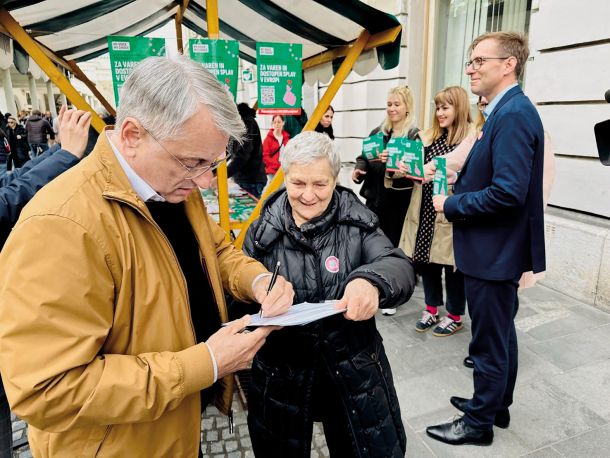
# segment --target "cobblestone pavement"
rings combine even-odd
[[[220,413],[215,407],[208,407],[202,418],[202,449],[205,458],[253,458],[252,446],[247,428],[247,414],[236,394],[233,405],[234,415],[234,431],[230,434],[228,418]],[[33,458],[27,443],[27,424],[13,415],[13,424],[14,458]],[[322,430],[321,425],[316,423],[314,429],[311,458],[329,457],[329,453]]]

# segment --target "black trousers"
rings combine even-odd
[[[5,394],[1,392],[0,397],[0,458],[10,458],[13,456],[12,449],[13,444],[12,439],[12,425],[10,408]]]
[[[469,353],[474,363],[474,394],[465,411],[464,420],[466,424],[483,429],[491,429],[497,412],[508,409],[512,402],[518,367],[518,347],[514,320],[519,306],[517,293],[519,277],[504,281],[490,281],[464,275],[466,296],[471,320],[472,338],[469,348]]]
[[[447,299],[445,304],[448,312],[454,315],[463,315],[465,312],[465,301],[464,278],[463,274],[459,271],[455,270],[453,266],[430,263],[417,263],[416,267],[422,278],[426,304],[432,306],[437,307],[444,304],[443,295],[442,272],[445,271],[445,286]]]
[[[373,211],[378,216],[380,228],[390,240],[394,247],[398,247],[404,223],[405,218],[410,202],[412,189],[400,190],[386,189],[384,200],[378,205],[374,205],[367,200],[366,206]]]

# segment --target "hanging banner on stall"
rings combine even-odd
[[[153,38],[122,36],[108,36],[108,45],[113,84],[114,89],[115,103],[118,107],[120,89],[135,66],[141,61],[148,57],[155,56],[166,56],[165,38]]]
[[[232,94],[235,101],[237,93],[238,71],[239,43],[236,41],[225,40],[195,39],[189,39],[189,54],[191,59],[202,64],[206,69],[216,76],[218,80],[222,83],[226,90]]]
[[[258,42],[257,49],[258,103],[260,114],[300,115],[301,111],[302,71],[302,44],[270,43]]]

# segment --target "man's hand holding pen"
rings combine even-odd
[[[272,317],[286,313],[293,303],[294,295],[293,285],[287,281],[284,277],[277,275],[274,283],[268,293],[272,280],[272,276],[268,276],[255,283],[254,290],[254,296],[257,302],[261,303],[261,308],[262,316],[267,317]]]

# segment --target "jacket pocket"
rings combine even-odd
[[[298,393],[299,391],[295,377],[295,372],[287,365],[271,365],[264,362],[259,358],[255,358],[252,369],[252,374],[253,394],[259,399],[253,400],[252,408],[259,411],[254,415],[261,417],[264,423],[269,425],[273,424],[281,426],[281,416],[277,411],[277,407],[283,405],[295,405],[298,401]]]
[[[392,382],[388,380],[388,375],[389,363],[386,358],[382,343],[382,336],[377,332],[375,338],[374,343],[365,350],[359,353],[352,358],[352,364],[358,372],[367,372],[366,380],[371,386],[367,387],[367,391],[376,384],[372,371],[378,377],[378,381],[385,395],[391,411],[393,412],[396,408],[395,396],[393,396],[394,390],[389,386]]]

